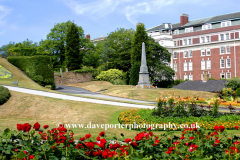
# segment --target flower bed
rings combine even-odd
[[[187,160],[194,159],[239,159],[240,157],[239,151],[240,147],[239,137],[226,134],[224,126],[215,126],[213,131],[206,133],[203,129],[191,128],[186,128],[182,130],[181,136],[173,135],[170,131],[157,137],[150,130],[141,132],[136,135],[134,139],[126,138],[123,137],[122,141],[116,139],[113,141],[105,139],[105,133],[102,131],[96,139],[91,138],[91,134],[87,134],[76,142],[74,140],[72,131],[68,130],[62,124],[57,128],[55,128],[45,131],[40,130],[40,124],[36,122],[31,131],[31,125],[27,123],[25,124],[18,124],[17,127],[19,131],[10,131],[7,127],[0,137],[1,138],[0,145],[0,158],[5,160],[14,159],[21,159],[25,160],[29,159],[38,160],[73,159],[73,160],[92,159],[165,159],[163,160],[172,159],[183,159]],[[42,128],[46,129],[49,127],[45,124]],[[235,129],[239,129],[237,125]]]

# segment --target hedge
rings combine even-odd
[[[8,100],[11,96],[10,92],[9,92],[8,88],[6,88],[2,86],[0,86],[0,105],[1,105],[8,101]]]
[[[54,81],[54,73],[52,64],[51,59],[49,56],[43,56],[39,55],[41,56],[22,56],[12,57],[8,57],[8,61],[25,72],[29,78],[36,82],[40,85],[43,86],[49,85],[53,86],[50,88],[55,89],[56,87]]]

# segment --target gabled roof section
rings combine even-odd
[[[176,23],[172,24],[172,28],[175,29],[177,28],[191,26],[198,25],[202,24],[215,22],[227,20],[238,18],[240,19],[240,12],[233,12],[235,13],[231,13],[222,15],[215,16],[204,18],[193,20],[189,21],[188,23],[183,26],[180,25],[180,23]],[[156,31],[165,29],[164,25],[162,24],[152,28],[146,29],[147,32]]]

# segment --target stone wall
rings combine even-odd
[[[54,73],[54,78],[55,84],[59,85],[72,84],[79,83],[88,82],[92,80],[92,73],[84,73],[86,74],[79,73],[67,72],[63,72],[63,78],[61,78],[60,73]]]

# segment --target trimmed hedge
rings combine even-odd
[[[11,96],[10,92],[9,92],[8,88],[1,86],[0,87],[0,105],[1,105],[8,101],[8,100]]]
[[[36,48],[16,48],[10,49],[9,48],[8,53],[9,51],[8,56],[27,56],[42,55],[46,55],[50,54],[46,51],[45,51],[43,47],[40,47]]]
[[[50,88],[55,89],[56,87],[54,81],[54,73],[52,64],[51,59],[49,56],[19,56],[15,57],[8,57],[8,61],[25,72],[29,78],[30,78],[37,83],[42,86],[51,85],[52,87]]]

